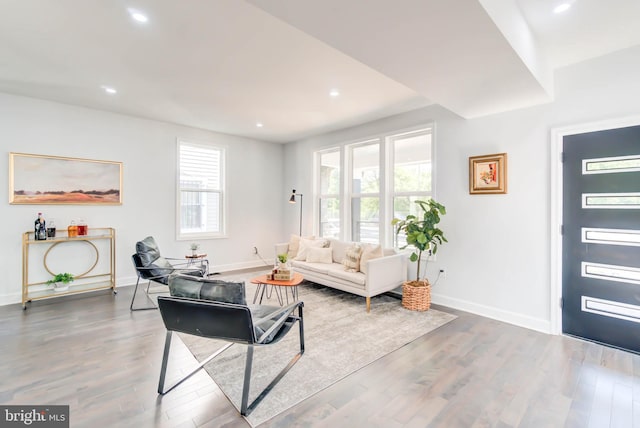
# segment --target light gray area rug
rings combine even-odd
[[[367,313],[364,298],[303,281],[299,289],[299,298],[303,303],[305,352],[294,366],[246,419],[254,427],[324,389],[348,375],[425,334],[456,318],[456,316],[432,309],[426,312],[412,312],[401,307],[400,300],[389,296],[372,297],[371,313]],[[299,350],[299,330],[297,324],[284,339],[273,345],[254,348],[254,355],[249,402],[278,374]],[[240,406],[246,351],[246,346],[236,344],[207,364],[204,368],[238,410]],[[181,334],[181,339],[200,362],[225,343]],[[247,301],[252,302],[256,287],[245,278],[247,285]],[[269,300],[263,300],[263,304],[278,305],[274,292]]]

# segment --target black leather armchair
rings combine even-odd
[[[249,306],[245,305],[244,284],[176,276],[170,278],[170,289],[172,293],[188,294],[199,288],[197,292],[200,296],[206,288],[205,294],[222,296],[225,301],[214,301],[175,296],[159,296],[158,303],[162,318],[167,330],[158,390],[159,394],[163,395],[169,392],[193,375],[212,359],[219,355],[235,343],[247,345],[247,350],[240,413],[246,416],[256,407],[299,359],[304,352],[303,301],[284,307],[275,307],[263,305]],[[290,331],[297,321],[299,325],[300,350],[287,365],[257,397],[252,403],[248,403],[254,346],[266,346],[276,343]],[[174,331],[207,338],[223,340],[229,343],[204,360],[192,371],[168,389],[164,386],[172,335]]]
[[[152,282],[164,285],[168,285],[168,280],[170,275],[178,272],[189,275],[201,277],[205,276],[207,272],[208,264],[194,265],[184,259],[170,258],[166,258],[161,256],[159,248],[154,238],[150,236],[136,243],[136,253],[131,256],[137,275],[137,280],[131,302],[130,307],[130,311],[157,309],[157,307],[149,297],[149,289]],[[145,294],[151,305],[147,306],[134,308],[134,302],[136,297],[140,279],[148,281],[145,292]]]

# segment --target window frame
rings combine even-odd
[[[380,205],[379,238],[379,244],[386,248],[395,247],[395,232],[391,224],[394,213],[394,199],[399,196],[415,196],[427,198],[436,198],[436,127],[432,121],[415,126],[391,131],[325,147],[314,151],[314,233],[319,237],[321,232],[320,215],[321,199],[328,196],[321,194],[320,183],[320,162],[321,154],[331,152],[339,152],[341,165],[340,178],[340,195],[329,195],[339,198],[341,223],[339,240],[352,241],[352,201],[354,197],[361,197],[378,196]],[[414,135],[431,135],[430,159],[431,165],[431,191],[395,192],[394,182],[395,166],[395,160],[394,141]],[[379,169],[380,173],[378,194],[362,193],[354,193],[352,188],[353,170],[353,149],[365,145],[379,143]]]
[[[345,177],[349,177],[346,184],[347,190],[347,194],[345,200],[345,207],[348,213],[347,222],[347,226],[348,234],[346,235],[350,241],[354,241],[354,232],[353,225],[355,221],[362,221],[359,219],[353,219],[353,199],[373,198],[377,197],[379,202],[378,225],[378,243],[384,242],[384,233],[383,226],[385,199],[383,191],[384,187],[385,177],[384,154],[384,139],[377,137],[346,145],[347,170],[345,172]],[[353,187],[354,161],[355,160],[354,151],[359,148],[374,145],[378,145],[378,169],[379,173],[378,184],[378,193],[364,192],[355,192]]]
[[[176,143],[176,240],[212,239],[227,238],[227,224],[226,181],[226,170],[227,150],[226,146],[206,141],[202,141],[185,138],[177,138]],[[204,189],[184,187],[181,186],[181,147],[188,146],[219,152],[220,160],[218,181],[220,182],[220,189]],[[198,192],[203,194],[208,193],[214,193],[219,194],[220,205],[219,212],[219,231],[215,232],[182,232],[181,227],[182,212],[181,208],[183,191]]]
[[[338,146],[320,150],[314,152],[314,188],[316,197],[313,198],[316,205],[314,211],[315,215],[314,228],[314,234],[320,235],[322,231],[322,215],[321,211],[323,199],[336,198],[339,203],[338,217],[339,221],[339,230],[338,237],[341,239],[344,233],[345,223],[343,200],[344,188],[343,184],[344,180],[344,152],[342,147]],[[339,174],[338,193],[323,193],[321,188],[322,182],[320,175],[322,167],[321,163],[322,156],[330,153],[338,153],[340,173]]]
[[[387,179],[389,192],[386,196],[388,203],[388,210],[387,215],[390,222],[394,217],[395,197],[408,197],[415,196],[424,200],[434,199],[436,185],[435,180],[436,175],[434,124],[409,130],[405,130],[393,133],[385,138],[387,153],[386,161],[389,172]],[[431,159],[431,189],[428,191],[407,191],[395,192],[395,141],[401,139],[421,135],[431,135],[431,145],[430,149]],[[398,248],[395,234],[393,228],[389,228],[386,240],[390,247]]]

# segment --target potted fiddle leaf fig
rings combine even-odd
[[[68,290],[70,282],[74,281],[74,276],[69,273],[58,273],[51,279],[46,282],[50,285],[53,284],[54,288],[54,291],[59,292]]]
[[[421,279],[422,257],[425,251],[427,255],[436,254],[439,245],[448,242],[441,229],[437,226],[441,219],[441,216],[446,214],[445,207],[432,199],[428,201],[416,200],[415,203],[420,207],[422,214],[418,216],[409,214],[403,219],[394,218],[392,223],[396,228],[396,234],[404,233],[407,243],[399,249],[413,247],[413,251],[410,257],[410,261],[417,262],[416,276],[415,280],[403,282],[402,301],[403,307],[412,310],[425,311],[429,309],[431,301],[430,284],[426,277]],[[426,276],[426,259],[424,269]]]

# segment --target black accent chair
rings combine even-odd
[[[177,275],[170,278],[169,286],[172,294],[176,293],[186,295],[193,293],[200,295],[216,296],[226,301],[215,301],[176,296],[159,296],[158,303],[163,321],[167,330],[158,389],[158,394],[165,395],[186,380],[235,343],[247,345],[247,350],[240,413],[244,416],[249,415],[300,358],[304,352],[303,301],[284,307],[276,307],[263,305],[247,306],[245,302],[244,283],[232,283]],[[297,321],[299,325],[300,350],[287,365],[256,398],[253,402],[248,403],[254,346],[267,346],[276,343],[288,333]],[[205,359],[192,371],[172,386],[165,389],[165,378],[173,331],[188,334],[230,342]]]
[[[144,239],[136,243],[136,253],[131,256],[137,275],[137,280],[131,302],[130,307],[131,311],[158,309],[149,296],[149,289],[152,282],[167,286],[170,274],[180,273],[200,277],[206,276],[208,269],[208,262],[198,265],[193,265],[192,262],[176,258],[166,258],[161,256],[159,248],[154,238],[149,236]],[[134,302],[136,298],[138,287],[141,280],[148,280],[145,292],[147,299],[152,305],[134,308]]]

